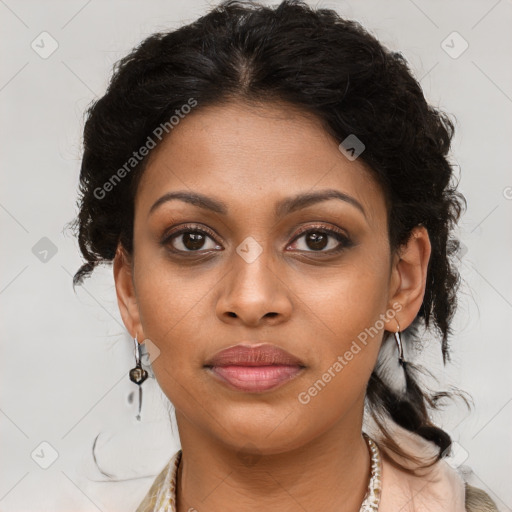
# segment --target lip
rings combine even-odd
[[[233,389],[250,392],[261,392],[276,388],[291,380],[301,373],[306,366],[301,360],[277,346],[264,343],[258,345],[242,343],[235,346],[229,347],[215,354],[204,366],[215,378]]]
[[[242,366],[261,366],[278,365],[305,366],[303,362],[298,358],[281,348],[267,343],[251,344],[246,342],[242,342],[234,346],[229,347],[218,352],[210,359],[206,362],[205,366],[227,366],[231,365]]]

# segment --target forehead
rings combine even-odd
[[[385,212],[384,196],[369,168],[360,160],[349,161],[338,149],[338,142],[328,134],[317,117],[280,103],[249,105],[237,101],[214,106],[198,107],[180,121],[160,144],[151,152],[137,192],[136,210],[147,213],[154,202],[167,192],[175,190],[187,190],[221,198],[235,211],[250,205],[263,207],[291,195],[323,189],[336,189],[352,196],[362,204],[370,218],[380,218]]]

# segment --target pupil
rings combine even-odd
[[[326,245],[327,238],[325,234],[319,233],[312,233],[307,236],[307,239],[308,247],[312,249],[323,249]]]
[[[196,250],[201,248],[204,243],[204,236],[199,233],[186,233],[182,236],[184,237],[183,243],[186,248],[190,250]]]

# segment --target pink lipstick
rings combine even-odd
[[[284,350],[274,345],[264,344],[253,345],[239,344],[223,350],[214,355],[204,366],[211,372],[213,376],[233,389],[249,392],[261,392],[276,388],[297,376],[305,367],[302,361]]]

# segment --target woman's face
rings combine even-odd
[[[239,448],[254,443],[261,453],[278,453],[304,445],[337,425],[360,422],[367,383],[376,361],[384,329],[394,331],[401,306],[397,302],[400,277],[393,269],[387,233],[387,215],[383,193],[359,159],[350,161],[317,121],[285,107],[271,104],[257,108],[234,102],[222,106],[198,108],[179,122],[162,144],[152,151],[136,196],[133,270],[122,258],[116,257],[115,275],[122,316],[131,334],[151,341],[160,351],[152,365],[159,385],[175,407],[177,416],[217,441]],[[217,351],[241,343],[250,344],[265,342],[280,347],[302,361],[304,367],[289,380],[265,391],[242,391],[217,378],[205,364]],[[159,201],[165,194],[176,193],[201,195],[203,202],[178,198]]]

